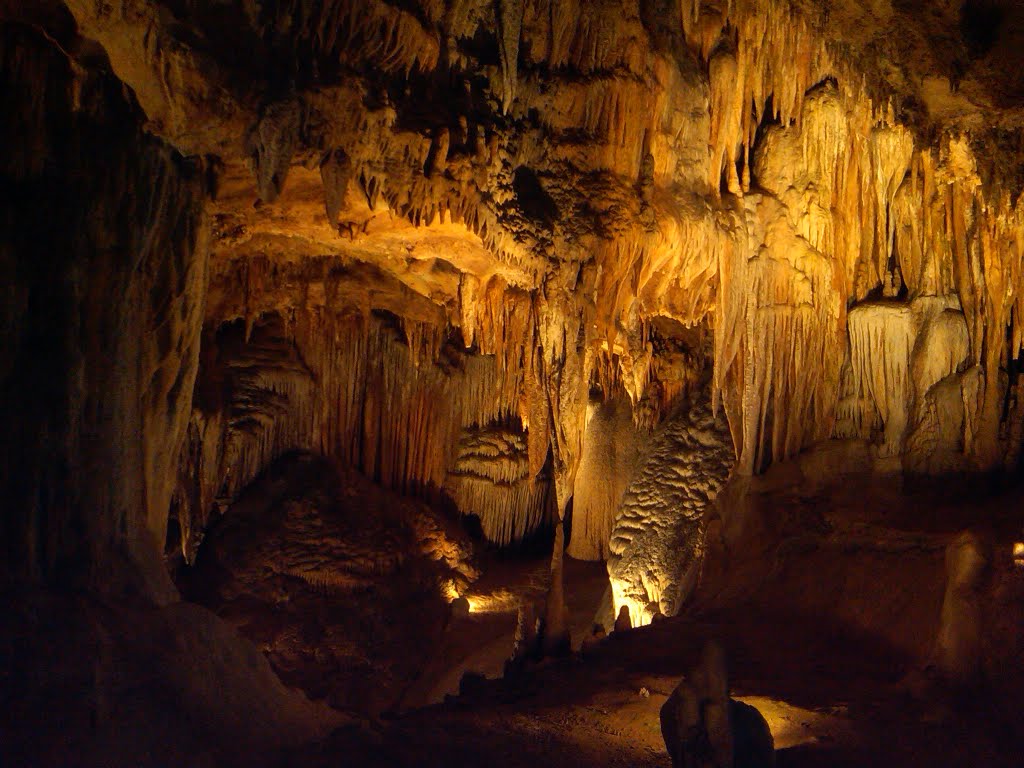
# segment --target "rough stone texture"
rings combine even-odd
[[[39,32],[25,26],[0,26],[0,91],[4,151],[0,174],[6,202],[0,215],[0,273],[4,274],[3,361],[0,371],[0,415],[7,435],[0,446],[0,494],[4,499],[4,569],[17,578],[114,588],[124,561],[136,563],[130,586],[164,602],[173,594],[157,559],[165,534],[168,509],[196,373],[207,273],[207,232],[204,221],[205,179],[201,164],[186,160],[160,141],[142,133],[118,80],[82,69]]]
[[[263,650],[282,680],[341,710],[373,715],[396,706],[406,687],[417,678],[438,648],[447,619],[459,615],[443,595],[462,592],[477,574],[470,561],[473,552],[461,530],[425,506],[379,489],[356,472],[308,455],[291,455],[278,460],[228,508],[204,540],[194,567],[182,570],[183,593],[211,609]]]
[[[485,536],[500,545],[519,540],[551,522],[552,514],[550,470],[546,454],[524,434],[538,392],[524,373],[522,359],[530,354],[521,340],[509,339],[501,354],[473,355],[435,326],[429,303],[419,300],[423,315],[416,321],[408,316],[417,308],[414,295],[403,294],[394,281],[373,270],[363,279],[358,269],[333,274],[313,273],[319,284],[311,287],[300,273],[298,289],[270,265],[264,277],[245,271],[260,305],[227,307],[230,319],[205,335],[205,347],[173,514],[180,523],[182,551],[191,560],[214,506],[229,503],[269,463],[289,450],[315,450],[349,463],[385,487],[435,502],[445,498],[465,514],[478,516]],[[498,292],[498,312],[530,307]],[[354,314],[344,303],[349,295],[365,301],[366,315]],[[403,305],[389,291],[410,300]],[[296,301],[300,308],[288,309],[287,301]],[[328,306],[342,306],[336,314]]]
[[[986,633],[986,628],[982,626],[982,597],[985,585],[984,581],[991,564],[991,553],[977,534],[965,531],[947,545],[945,560],[947,580],[933,662],[942,678],[953,685],[964,686],[978,683],[982,660],[982,639]]]
[[[5,148],[0,164],[0,271],[4,299],[0,317],[0,414],[6,434],[0,444],[0,494],[3,498],[3,645],[0,657],[4,715],[0,727],[5,762],[36,765],[135,766],[169,761],[202,765],[268,764],[279,750],[324,735],[342,719],[281,684],[258,649],[205,609],[181,603],[160,557],[196,375],[208,275],[207,176],[204,160],[184,158],[160,139],[144,133],[132,96],[102,65],[103,54],[75,35],[71,19],[43,4],[32,9],[49,28],[7,22],[8,5],[0,18],[0,128]]]
[[[845,371],[835,435],[846,438],[879,439],[878,453],[880,457],[903,456],[908,469],[926,472],[938,462],[940,449],[961,449],[972,440],[971,426],[977,419],[977,403],[966,399],[940,411],[935,410],[933,388],[945,380],[961,378],[968,367],[969,337],[963,314],[948,301],[934,298],[919,298],[912,301],[864,302],[849,312],[850,358]],[[951,430],[957,434],[952,441],[940,434]]]
[[[731,699],[729,695],[729,679],[724,652],[718,644],[712,641],[704,649],[700,662],[677,686],[661,708],[660,716],[662,735],[674,768],[773,768],[775,761],[774,741],[767,722],[757,709],[745,703]]]
[[[734,463],[726,427],[704,404],[694,406],[677,417],[670,419],[653,435],[635,476],[626,493],[612,532],[608,565],[614,606],[628,607],[633,627],[649,624],[654,614],[675,615],[696,585],[704,553],[704,527],[718,492],[728,477]]]
[[[9,438],[0,448],[5,578],[174,600],[158,556],[165,534],[192,561],[209,522],[283,452],[306,448],[359,468],[380,485],[478,515],[488,536],[505,544],[554,521],[580,500],[578,555],[610,554],[613,584],[637,623],[677,609],[698,573],[704,509],[734,459],[738,475],[754,476],[831,438],[857,437],[868,468],[920,473],[986,473],[1017,467],[1024,428],[1018,364],[1024,336],[1021,8],[995,1],[989,15],[955,0],[928,3],[779,0],[597,2],[389,0],[225,0],[43,0],[0,3],[1,187],[9,203],[0,214],[0,414]],[[606,542],[620,483],[597,498],[588,480],[625,424],[587,434],[587,410],[594,400],[629,405],[636,430],[657,430],[650,461],[635,475]],[[711,329],[711,416],[698,406],[689,426],[669,420],[696,367],[677,353],[694,327]],[[545,621],[560,636],[562,528],[559,524]],[[662,482],[653,466],[679,467],[684,455],[684,483]],[[657,482],[671,499],[646,505]]]
[[[488,428],[465,431],[459,441],[458,455],[445,483],[445,491],[463,514],[479,517],[484,536],[490,541],[501,544],[522,540],[525,536],[551,523],[553,504],[550,498],[550,477],[530,473],[527,444],[522,432],[493,425]]]
[[[580,465],[575,480],[573,499],[572,528],[568,554],[577,559],[603,559],[607,557],[613,526],[642,451],[643,432],[636,429],[631,405],[625,396],[603,403],[592,403],[589,409],[594,412],[588,419]]]
[[[922,383],[950,368],[944,356],[975,371],[964,408],[948,415],[926,391],[905,409],[876,386],[858,417],[861,432],[880,413],[879,451],[904,458],[909,471],[988,470],[1016,460],[1019,410],[1004,371],[1019,351],[1021,210],[1014,198],[1017,165],[1010,147],[1023,122],[1005,55],[1021,19],[1013,8],[979,21],[942,1],[924,15],[890,2],[805,4],[768,0],[668,3],[460,3],[332,0],[310,8],[290,0],[233,9],[196,3],[125,0],[105,5],[77,0],[4,14],[53,31],[81,68],[107,66],[132,92],[152,132],[189,156],[206,157],[219,195],[212,205],[212,276],[203,337],[209,341],[238,319],[249,334],[267,312],[277,314],[316,385],[290,394],[285,420],[313,418],[314,428],[285,423],[240,449],[229,417],[208,411],[194,418],[182,476],[190,537],[198,535],[218,497],[230,498],[286,444],[339,453],[398,490],[439,489],[457,457],[435,431],[491,426],[478,403],[459,403],[451,420],[425,414],[411,391],[397,397],[396,410],[427,426],[409,433],[411,457],[384,446],[375,459],[361,451],[369,420],[333,413],[336,392],[360,391],[360,376],[323,372],[337,315],[384,309],[409,326],[406,342],[437,363],[451,339],[516,378],[500,408],[519,422],[533,478],[552,485],[560,515],[577,490],[591,383],[604,380],[603,398],[660,403],[679,373],[653,341],[651,329],[666,319],[688,328],[709,320],[714,328],[714,397],[727,413],[740,472],[754,473],[834,434],[848,396],[844,368],[859,386],[868,376],[866,354],[882,372],[903,370],[905,350],[891,338],[862,353],[859,321],[881,294],[903,305],[929,301],[963,313],[963,327],[923,331],[910,372]],[[490,487],[470,493],[481,515],[524,500]],[[250,400],[265,423],[281,395],[263,386]],[[160,447],[146,459],[153,477],[169,477],[170,452]],[[603,551],[608,514],[599,515],[587,556]],[[168,488],[151,492],[155,531]],[[215,456],[215,445],[230,445],[245,455]]]

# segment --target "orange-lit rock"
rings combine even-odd
[[[0,178],[7,202],[0,214],[0,419],[9,438],[0,448],[5,583],[166,605],[178,600],[164,566],[201,561],[205,539],[266,469],[295,451],[320,455],[362,473],[368,482],[460,517],[491,545],[511,550],[554,537],[539,637],[547,652],[567,650],[569,629],[564,557],[607,560],[612,610],[625,608],[635,628],[681,611],[707,580],[727,592],[768,558],[820,547],[826,522],[859,543],[867,535],[839,513],[800,521],[797,535],[772,516],[763,481],[838,503],[843,481],[884,488],[1016,478],[1024,444],[1024,202],[1023,10],[1008,0],[807,3],[782,0],[261,0],[44,0],[0,3]],[[892,529],[1012,524],[980,510],[981,519],[890,522]],[[931,576],[943,538],[931,530],[908,563]],[[417,533],[458,561],[448,539],[428,525]],[[520,637],[532,645],[538,626],[531,615]],[[951,631],[947,646],[975,645]],[[987,596],[962,612],[987,611]]]

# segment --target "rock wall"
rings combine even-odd
[[[184,257],[201,251],[202,229],[181,223],[201,216],[149,167],[109,197],[136,202],[140,188],[160,193],[130,212],[135,219],[140,252],[170,240],[180,255],[132,271],[124,292],[173,283],[171,305],[156,301],[130,322],[146,332],[138,387],[125,375],[84,386],[145,392],[150,399],[101,421],[115,433],[137,428],[147,435],[136,463],[101,460],[121,477],[145,477],[142,503],[145,524],[120,528],[158,532],[175,481],[176,513],[187,554],[214,508],[287,448],[312,448],[352,462],[389,487],[423,494],[443,490],[479,516],[496,541],[512,540],[540,522],[548,483],[561,517],[579,488],[591,391],[601,382],[602,398],[627,397],[638,425],[655,426],[668,412],[672,385],[685,377],[651,335],[658,322],[713,329],[712,409],[727,416],[739,473],[755,474],[829,437],[856,436],[911,472],[987,472],[1016,465],[1024,422],[1016,373],[1021,344],[1024,207],[1019,201],[1021,116],[1005,61],[1020,15],[1010,12],[981,49],[945,3],[929,16],[890,2],[807,4],[783,0],[578,2],[459,0],[228,3],[69,0],[3,13],[74,47],[74,83],[101,71],[112,88],[122,82],[145,117],[145,131],[195,160],[194,184],[212,181],[210,298],[203,318],[204,362],[180,470],[173,472],[195,366],[195,313],[206,282]],[[480,435],[503,430],[501,463],[467,474]],[[602,552],[611,500],[580,505],[596,512],[586,551]],[[75,110],[27,97],[15,114],[56,116]],[[186,177],[188,165],[148,137],[125,164],[159,151]],[[66,365],[36,378],[71,382],[78,375]],[[85,336],[132,346],[118,330]],[[115,361],[136,359],[134,348],[101,352]],[[22,143],[45,135],[11,123]],[[130,512],[117,511],[99,528],[114,530]],[[26,145],[18,157],[44,157],[45,146]],[[242,347],[224,354],[219,346],[240,332]],[[39,525],[12,523],[19,542]],[[76,85],[67,101],[77,104],[90,90]],[[117,231],[116,215],[93,234]],[[15,287],[10,307],[27,301]]]
[[[110,75],[101,52],[75,34],[72,20],[45,2],[21,9],[49,25],[8,22],[9,5],[0,9],[0,131],[5,149],[0,161],[0,414],[5,430],[0,445],[0,529],[5,547],[0,584],[5,607],[0,631],[5,639],[0,658],[3,758],[13,764],[134,766],[173,762],[201,765],[268,765],[279,750],[320,738],[344,720],[282,684],[261,652],[206,609],[180,602],[160,555],[195,383],[208,277],[207,167],[143,131],[139,108],[121,82]]]
[[[213,278],[208,324],[218,330],[208,333],[173,514],[181,528],[183,553],[191,561],[213,509],[228,504],[274,459],[292,450],[313,450],[352,465],[383,486],[437,503],[452,501],[463,514],[479,516],[486,537],[502,545],[520,539],[550,521],[547,444],[534,438],[547,427],[546,416],[535,426],[537,391],[534,369],[533,300],[528,293],[504,287],[500,277],[486,289],[493,296],[483,308],[475,305],[476,322],[490,331],[474,333],[472,345],[446,322],[439,309],[378,271],[360,272],[359,265],[342,270],[334,260],[324,260],[320,270],[255,275],[251,268],[241,284],[234,268]],[[278,286],[269,290],[251,289],[259,280]]]
[[[0,169],[5,198],[0,215],[0,264],[4,297],[0,330],[4,350],[0,364],[0,416],[6,428],[0,450],[0,494],[4,499],[5,570],[15,579],[117,588],[124,561],[135,562],[132,589],[165,600],[173,591],[157,558],[163,539],[179,451],[188,421],[197,363],[207,277],[206,178],[201,163],[186,160],[162,142],[142,133],[130,99],[117,79],[84,69],[57,41],[28,26],[4,23],[0,29],[0,109],[5,150]]]
[[[196,482],[195,455],[185,461],[186,528],[201,530],[217,496],[229,498],[285,447],[314,448],[348,459],[390,487],[428,495],[441,488],[465,511],[479,515],[494,541],[518,539],[542,520],[548,475],[560,515],[574,499],[575,554],[597,557],[606,551],[617,487],[599,503],[583,479],[608,443],[587,444],[588,392],[593,382],[614,381],[641,422],[645,405],[656,401],[651,426],[667,414],[666,382],[680,379],[681,366],[657,349],[650,329],[660,321],[713,327],[713,407],[726,413],[740,473],[757,473],[829,437],[858,437],[910,472],[987,471],[1015,464],[1022,420],[1010,371],[1021,347],[1018,330],[1021,208],[1006,192],[1012,181],[988,156],[994,125],[968,118],[994,99],[985,69],[971,70],[971,105],[952,111],[910,82],[954,82],[919,34],[929,23],[882,4],[875,16],[838,5],[825,14],[778,0],[721,3],[602,3],[585,10],[572,3],[420,3],[407,7],[337,0],[307,11],[285,1],[244,13],[231,28],[201,4],[175,5],[172,16],[206,35],[186,40],[148,4],[124,2],[100,19],[81,3],[68,4],[80,26],[107,48],[115,71],[137,90],[154,129],[188,151],[217,154],[221,192],[214,206],[214,279],[206,335],[241,319],[248,335],[266,312],[276,312],[309,375],[301,394],[265,383],[246,396],[261,415],[245,428],[211,412],[194,417],[191,454],[223,444]],[[385,378],[421,379],[424,374],[357,331],[341,330],[347,348],[383,356],[379,373],[362,372],[358,355],[329,348],[338,311],[368,317],[375,308],[395,315],[410,348],[423,342],[435,359],[450,339],[512,371],[494,413],[448,384],[394,388]],[[482,431],[502,429],[514,422],[496,465],[470,471]],[[894,29],[907,30],[907,49],[888,51],[895,77],[863,53]],[[149,29],[141,58],[120,41]],[[377,410],[376,391],[387,392],[383,420],[365,416]],[[523,351],[516,361],[500,352],[508,339]],[[271,417],[286,393],[295,410]]]

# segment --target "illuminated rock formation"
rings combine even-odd
[[[492,428],[466,433],[460,441],[458,457],[446,481],[446,490],[461,512],[479,517],[484,535],[497,544],[505,544],[522,539],[551,521],[547,478],[530,473],[527,447],[523,436],[516,432]]]
[[[710,414],[707,405],[697,405],[682,416],[669,420],[652,438],[638,470],[626,493],[610,539],[608,567],[615,610],[628,609],[633,627],[649,624],[655,614],[674,615],[696,585],[703,556],[705,517],[732,469],[733,457],[726,426]]]
[[[230,33],[211,12],[191,7],[182,17],[209,37],[189,40],[150,4],[122,2],[101,17],[84,2],[67,4],[84,33],[105,46],[114,71],[136,90],[150,127],[184,151],[219,157],[208,338],[227,322],[243,318],[247,335],[265,312],[279,313],[318,393],[294,398],[303,426],[264,427],[268,436],[214,464],[217,477],[232,476],[228,498],[286,443],[335,453],[401,490],[450,488],[457,504],[489,520],[500,508],[537,505],[536,494],[446,479],[456,460],[454,434],[511,416],[520,422],[533,483],[551,451],[550,477],[560,514],[574,495],[603,522],[581,532],[573,551],[590,556],[604,551],[614,497],[590,500],[575,479],[586,451],[586,384],[607,365],[636,406],[660,363],[645,329],[660,318],[714,324],[714,395],[728,416],[740,472],[756,472],[836,433],[877,441],[881,457],[901,456],[913,471],[993,468],[1017,450],[1000,439],[1004,393],[999,371],[1021,348],[1017,329],[1020,209],[994,187],[963,132],[963,108],[947,121],[952,128],[929,145],[918,124],[901,120],[916,94],[898,79],[886,80],[849,50],[832,44],[848,28],[773,0],[682,4],[677,13],[654,17],[648,4],[604,4],[584,12],[573,4],[423,3],[419,10],[337,0],[306,14],[286,2],[242,17]],[[452,394],[450,419],[423,412],[412,391],[388,392],[397,419],[379,432],[338,408],[332,386],[361,393],[359,366],[329,361],[334,314],[391,311],[422,363],[460,336],[472,355],[495,356],[507,397],[494,409]],[[868,331],[869,308],[877,293],[922,307],[929,303],[963,313],[965,327],[934,326],[914,309],[917,391],[898,380],[909,359],[907,332]],[[937,423],[932,386],[974,365],[978,390],[957,426]],[[239,88],[230,45],[249,40],[257,67],[282,67],[293,82],[255,94]],[[533,524],[489,522],[497,542],[519,537]],[[207,480],[197,495],[199,528],[217,494]],[[471,42],[485,28],[495,29],[492,54]],[[360,61],[375,66],[382,79],[352,73]],[[912,25],[915,20],[889,10],[888,24]],[[876,32],[867,19],[858,46]],[[988,82],[978,73],[977,99]]]
[[[567,554],[578,559],[607,559],[613,526],[643,450],[641,436],[634,424],[632,407],[627,398],[623,397],[604,403],[591,403],[580,462],[575,481],[573,499],[572,533]]]
[[[206,531],[258,475],[288,451],[310,451],[355,468],[381,487],[479,519],[484,537],[503,546],[554,528],[578,558],[608,558],[614,597],[637,625],[678,610],[699,574],[706,511],[729,473],[752,476],[832,439],[858,440],[870,471],[916,475],[988,475],[1018,468],[1024,428],[1020,355],[1024,339],[1024,225],[1020,35],[1024,11],[1009,3],[979,28],[966,4],[937,1],[929,14],[896,1],[807,3],[784,0],[356,0],[225,2],[190,0],[45,0],[0,4],[0,110],[5,151],[0,179],[11,203],[0,214],[0,414],[10,437],[0,448],[6,571],[12,582],[95,589],[128,584],[160,605],[176,600],[159,552],[195,561]],[[549,629],[561,621],[561,551],[556,544],[546,619]]]

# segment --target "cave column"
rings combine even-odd
[[[557,653],[570,645],[565,606],[563,565],[565,542],[565,514],[572,495],[575,477],[581,453],[588,397],[583,348],[579,344],[582,328],[582,319],[570,293],[564,292],[553,298],[541,299],[538,314],[539,320],[541,380],[546,381],[550,421],[555,493],[558,517],[551,563],[551,581],[546,602],[544,644],[544,653]]]

